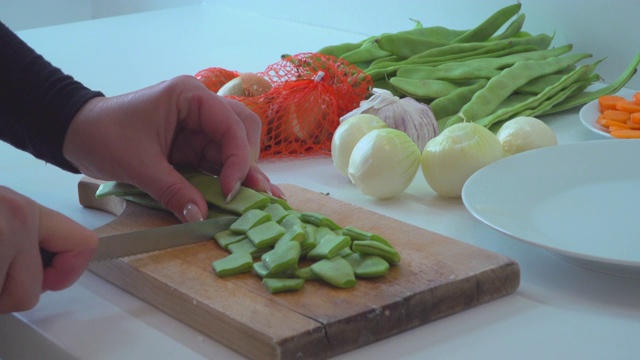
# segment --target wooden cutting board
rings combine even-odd
[[[507,295],[515,291],[520,283],[520,271],[517,263],[508,258],[391,218],[294,185],[280,185],[287,194],[288,201],[294,209],[325,214],[342,226],[351,225],[380,235],[389,240],[402,256],[401,264],[393,267],[387,276],[373,280],[359,280],[353,289],[336,289],[318,282],[308,281],[301,291],[273,295],[267,292],[256,275],[246,274],[229,278],[219,278],[211,271],[211,262],[228,254],[213,241],[114,260],[90,264],[91,271],[217,341],[252,359],[324,359],[349,351]],[[96,200],[94,195],[99,183],[85,177],[79,184],[79,197],[81,205],[110,212],[118,216],[113,221],[95,230],[99,236],[178,223],[169,213],[138,206],[113,197]]]

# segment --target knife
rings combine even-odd
[[[235,216],[220,216],[201,221],[146,229],[104,236],[100,236],[98,247],[91,262],[114,259],[182,246],[212,240],[215,233],[229,228],[229,226],[239,218]],[[49,267],[55,254],[44,249],[40,249],[43,267]]]

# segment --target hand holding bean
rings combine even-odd
[[[282,196],[281,190],[270,182],[268,178],[257,166],[260,144],[261,123],[259,118],[242,104],[219,96],[211,92],[195,78],[188,76],[180,76],[153,86],[121,96],[93,99],[82,108],[70,126],[64,146],[64,154],[82,173],[100,179],[115,180],[132,184],[140,188],[159,201],[183,221],[195,221],[207,214],[207,205],[200,192],[190,184],[175,170],[174,166],[192,166],[220,176],[222,190],[226,197],[232,198],[241,185]]]

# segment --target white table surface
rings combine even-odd
[[[339,175],[328,158],[268,161],[261,165],[275,183],[286,182],[329,193],[334,197],[510,257],[520,263],[522,274],[521,285],[514,294],[342,355],[337,359],[485,359],[633,359],[640,357],[640,281],[595,272],[571,265],[543,250],[514,240],[479,222],[468,213],[460,200],[446,200],[435,196],[420,174],[403,195],[393,201],[379,202],[365,197]],[[18,34],[51,61],[89,86],[113,95],[137,89],[180,74],[192,74],[211,65],[244,71],[258,71],[277,60],[280,54],[313,51],[325,45],[362,39],[362,35],[290,21],[268,18],[210,4],[205,4],[23,31]],[[90,273],[86,273],[75,285],[65,291],[44,294],[35,310],[0,317],[0,358],[5,359],[148,359],[242,359],[239,355]],[[53,208],[92,228],[108,222],[112,216],[82,208],[78,203],[76,189],[79,176],[69,174],[0,142],[0,182]],[[595,140],[602,138],[580,125],[577,110],[545,119],[555,131],[560,143]]]

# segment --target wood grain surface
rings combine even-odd
[[[307,281],[301,291],[271,295],[255,274],[245,274],[228,278],[219,278],[212,272],[211,262],[228,254],[212,241],[109,261],[96,262],[90,265],[91,271],[186,324],[251,359],[326,359],[513,293],[520,284],[520,272],[518,264],[506,257],[335,199],[294,185],[282,184],[289,202],[296,210],[321,212],[343,226],[350,225],[381,235],[389,240],[402,256],[402,261],[386,277],[370,280],[359,279],[353,289],[337,289],[319,282]],[[94,195],[100,182],[84,177],[78,185],[80,203],[84,206],[110,212],[117,216],[113,221],[95,230],[100,236],[178,223],[176,219],[168,213],[139,206],[114,197],[96,199]]]

